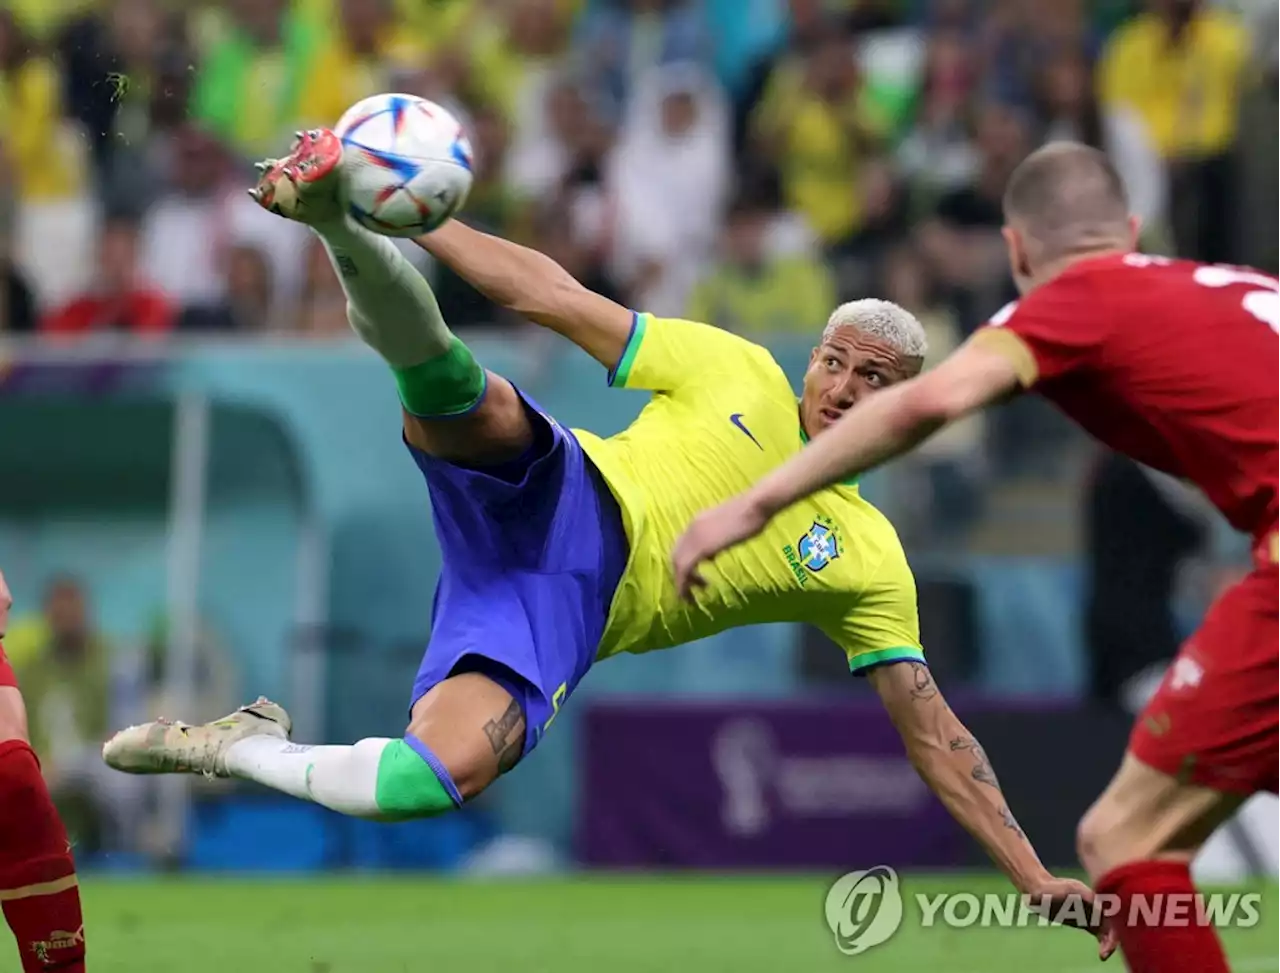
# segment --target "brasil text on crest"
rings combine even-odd
[[[799,539],[795,545],[785,545],[782,550],[794,575],[801,586],[807,583],[810,573],[817,573],[841,555],[842,543],[838,527],[831,518],[821,515],[816,517],[809,529]]]

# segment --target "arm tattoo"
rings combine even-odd
[[[1000,816],[1005,826],[1016,833],[1019,838],[1025,838],[1025,835],[1018,823],[1007,806],[1002,805],[1000,811]]]
[[[926,664],[911,661],[910,665],[912,672],[913,687],[910,694],[913,699],[919,701],[927,701],[938,697],[938,690],[933,680]]]
[[[513,699],[510,703],[501,717],[487,722],[483,728],[494,754],[500,757],[514,745],[508,739],[517,728],[523,730],[524,718],[522,710],[518,703]],[[517,740],[524,735],[522,731]]]
[[[973,754],[975,762],[971,772],[972,777],[975,781],[987,784],[998,789],[1000,785],[988,757],[980,744],[974,739],[970,737],[958,737],[950,741],[950,751],[968,751]]]
[[[523,731],[498,755],[498,774],[504,774],[517,765],[523,754]]]

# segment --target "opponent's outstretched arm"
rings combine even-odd
[[[1078,880],[1056,878],[1045,868],[1008,807],[991,764],[982,747],[947,704],[924,662],[902,662],[875,668],[867,674],[901,736],[913,766],[955,818],[975,838],[1028,902],[1028,907],[1092,932],[1099,938],[1099,956],[1105,959],[1116,947],[1115,936],[1107,924],[1090,925],[1094,892]],[[1079,907],[1065,908],[1071,895],[1078,897]]]
[[[620,361],[631,333],[632,312],[613,301],[587,289],[551,258],[534,250],[473,229],[455,220],[416,240],[417,244],[460,276],[494,303],[513,310],[569,339],[610,370]]]
[[[915,447],[945,425],[1009,394],[1019,386],[1018,372],[1012,360],[986,344],[969,342],[936,368],[916,378],[869,396],[809,443],[805,448],[742,494],[697,517],[677,542],[673,557],[677,586],[685,598],[703,582],[697,571],[698,565],[724,550],[758,534],[777,513],[814,492],[864,472]]]

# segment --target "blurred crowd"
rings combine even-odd
[[[466,219],[553,254],[590,286],[656,313],[696,317],[742,333],[814,332],[837,300],[876,292],[917,311],[941,355],[1005,298],[1009,284],[998,233],[1000,193],[1011,167],[1044,140],[1071,137],[1104,147],[1115,157],[1154,246],[1210,260],[1251,258],[1239,217],[1250,208],[1241,173],[1242,142],[1276,137],[1239,122],[1252,92],[1275,106],[1275,0],[1147,0],[622,0],[10,0],[0,12],[0,236],[0,330],[63,336],[102,332],[345,335],[344,301],[323,253],[303,230],[257,211],[245,194],[252,160],[284,152],[294,129],[333,123],[349,104],[371,93],[400,89],[453,106],[473,133],[477,173]],[[460,282],[425,264],[454,327],[512,325]]]

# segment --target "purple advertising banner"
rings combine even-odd
[[[578,855],[583,864],[600,867],[656,867],[718,869],[827,869],[865,867],[883,862],[898,867],[945,867],[961,863],[967,837],[914,771],[894,728],[880,706],[852,701],[776,703],[610,703],[595,704],[585,715]]]

